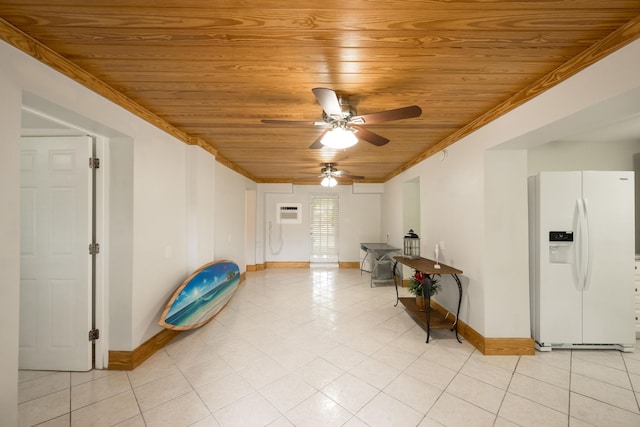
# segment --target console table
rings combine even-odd
[[[441,263],[438,264],[440,268],[436,268],[436,262],[432,260],[424,258],[411,259],[400,256],[394,256],[395,263],[393,268],[394,280],[397,298],[396,305],[397,306],[398,301],[402,303],[409,314],[426,328],[427,336],[426,341],[428,344],[430,337],[430,329],[450,328],[454,332],[458,342],[462,342],[458,334],[458,318],[460,310],[462,298],[462,287],[458,274],[462,274],[462,271]],[[453,323],[444,318],[440,313],[434,310],[433,316],[430,304],[431,300],[430,292],[426,292],[425,299],[425,316],[421,316],[414,297],[403,298],[399,298],[397,278],[395,274],[397,262],[402,264],[428,275],[438,274],[443,275],[447,274],[452,276],[458,286],[459,296],[455,320]],[[432,323],[432,315],[434,318]]]
[[[396,265],[391,257],[391,255],[400,251],[400,249],[384,243],[361,243],[360,248],[366,253],[360,265],[361,273],[363,271],[371,273],[371,279],[370,286],[373,287],[374,282],[388,282],[392,280],[395,282],[393,271],[389,271],[390,275],[386,278],[378,277],[380,273],[378,270],[379,265],[386,260],[391,267],[392,263],[394,268]],[[364,266],[367,259],[370,255],[373,257],[371,271],[365,270]]]

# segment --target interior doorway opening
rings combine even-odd
[[[406,233],[412,230],[421,238],[421,214],[420,181],[420,177],[417,177],[411,180],[407,181],[403,185],[402,212],[403,233]],[[403,265],[403,277],[409,277],[411,272],[409,268]]]
[[[93,179],[86,181],[90,197],[87,201],[86,217],[88,232],[88,241],[82,243],[83,259],[87,263],[88,281],[90,288],[86,296],[81,296],[82,304],[86,306],[87,318],[82,319],[82,336],[78,335],[78,340],[89,347],[89,368],[103,369],[108,367],[109,332],[108,327],[108,304],[106,284],[108,283],[108,208],[109,168],[104,166],[108,163],[108,144],[111,136],[122,137],[119,133],[29,93],[25,92],[23,96],[23,104],[21,122],[21,134],[23,138],[84,138],[90,141],[87,154],[77,160]],[[54,370],[86,370],[87,366],[76,369],[59,368],[52,362],[44,365],[41,369]],[[65,167],[65,159],[71,158],[63,155],[57,157],[58,167]],[[89,333],[99,329],[99,339],[95,340],[90,339]],[[21,320],[30,315],[23,311],[22,307],[25,302],[21,295]],[[51,227],[47,233],[61,232],[57,227]],[[90,165],[90,158],[97,158],[101,162]],[[95,133],[96,128],[105,130],[105,135]],[[23,215],[21,227],[26,228]],[[96,251],[96,255],[91,255],[89,251]],[[63,333],[56,328],[56,334]],[[21,331],[20,336],[22,345],[23,336]],[[45,338],[51,341],[53,337],[49,336]],[[96,246],[89,246],[98,243],[99,251]],[[38,229],[38,233],[45,231]]]

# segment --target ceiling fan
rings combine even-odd
[[[321,185],[327,187],[332,187],[337,185],[337,178],[346,178],[353,179],[357,180],[364,179],[365,176],[351,175],[349,171],[345,170],[340,170],[336,169],[337,163],[323,163],[320,174],[316,178],[322,178]]]
[[[420,107],[416,105],[358,116],[354,107],[349,104],[345,99],[339,98],[335,91],[331,89],[319,87],[311,90],[323,109],[322,121],[305,121],[271,120],[263,119],[260,123],[267,124],[302,126],[316,126],[325,128],[324,132],[311,144],[310,149],[317,149],[327,146],[334,148],[346,148],[356,143],[359,138],[377,146],[383,146],[390,140],[367,129],[361,125],[371,124],[417,117],[421,115],[422,111]],[[335,138],[335,144],[330,140]]]

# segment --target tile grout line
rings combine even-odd
[[[517,370],[518,366],[519,365],[521,360],[521,356],[518,356],[516,363],[511,373],[511,375],[503,396],[498,407],[494,421],[493,425],[496,426],[495,425],[500,417],[500,415],[499,415],[510,388],[512,382]]]
[[[640,402],[639,398],[640,390],[636,391],[631,377],[631,373],[629,371],[629,367],[628,367],[626,358],[623,356],[622,358],[629,381],[631,388],[632,391],[635,398],[637,407],[640,414]]]
[[[137,394],[136,395],[135,390],[128,372],[126,374],[128,382],[134,397],[139,413],[140,418],[141,418],[144,425],[145,426],[147,426],[146,420],[145,418],[141,407],[139,401]],[[136,417],[131,417],[134,418]]]

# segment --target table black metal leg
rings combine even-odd
[[[365,252],[365,256],[363,258],[360,267],[361,275],[362,277],[362,271],[366,271],[364,268],[365,262],[369,254],[369,252]]]
[[[427,297],[425,302],[426,320],[426,326],[427,332],[426,343],[429,343],[430,335],[430,317],[431,305],[430,307],[431,293],[429,288],[427,291]],[[426,278],[423,282],[423,297],[425,288],[424,283],[427,279]],[[426,285],[430,288],[430,282]]]
[[[392,274],[395,287],[396,295],[396,302],[394,305],[395,308],[398,304],[399,302],[399,296],[398,287],[396,270],[398,262],[399,261],[395,261],[392,270]]]
[[[458,331],[458,326],[459,314],[461,306],[462,296],[462,289],[461,282],[457,274],[452,274],[452,276],[456,282],[458,287],[459,293],[459,298],[454,327],[456,337],[458,341],[458,342],[462,343],[461,339],[459,338]]]

